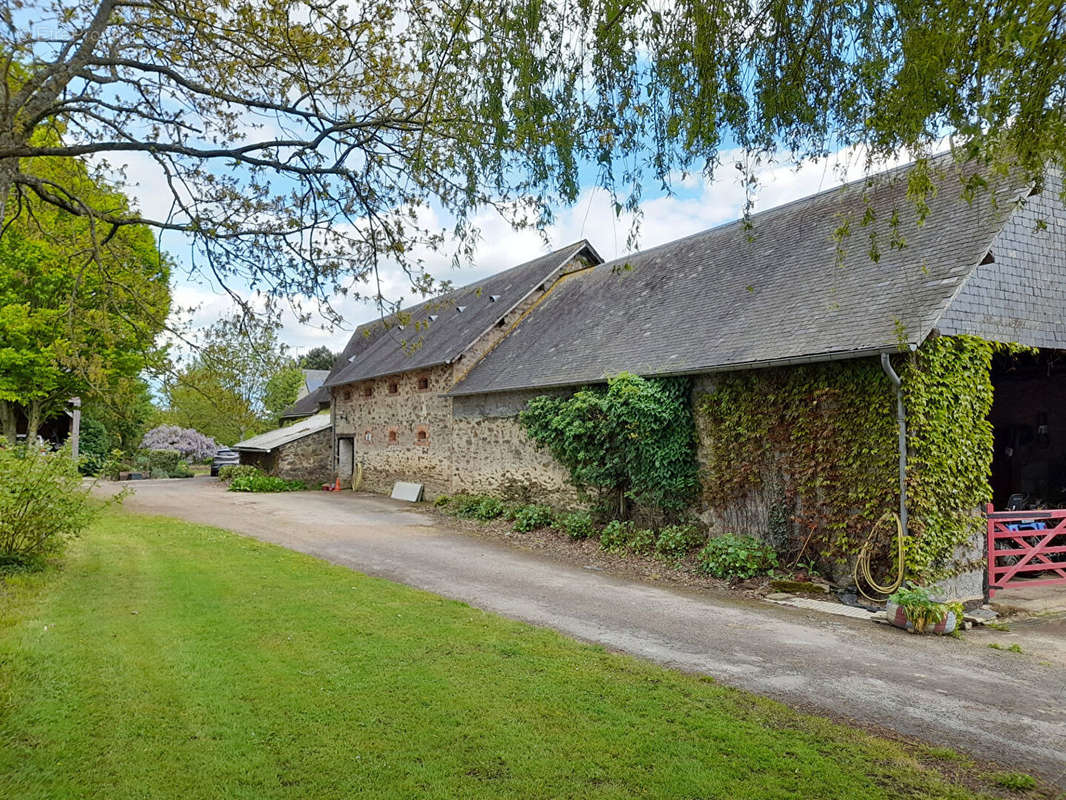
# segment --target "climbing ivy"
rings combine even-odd
[[[897,499],[894,394],[878,364],[866,361],[830,363],[728,374],[716,379],[715,389],[697,400],[705,457],[705,500],[712,509],[723,509],[759,487],[764,491],[762,501],[772,503],[769,516],[771,526],[792,530],[759,532],[785,553],[844,557],[887,508],[892,508]]]
[[[989,478],[994,446],[992,425],[987,418],[992,405],[991,360],[996,349],[1002,347],[975,337],[932,337],[921,346],[902,375],[908,422],[908,503],[911,517],[906,545],[907,573],[913,579],[933,579],[950,573],[955,550],[979,533],[984,523],[976,511],[991,499]]]
[[[697,398],[698,420],[705,450],[705,500],[712,509],[723,510],[760,488],[766,501],[782,503],[793,526],[784,549],[844,562],[857,551],[884,512],[898,509],[897,434],[894,393],[879,364],[871,359],[722,375],[713,391]],[[998,346],[974,337],[933,337],[913,354],[898,354],[892,359],[903,381],[908,428],[908,482],[909,536],[906,542],[906,574],[913,581],[934,581],[952,572],[955,550],[979,531],[982,522],[975,512],[990,496],[988,480],[993,450],[992,430],[987,418],[992,403],[991,357]],[[771,525],[781,525],[776,505],[770,512]]]
[[[645,379],[625,372],[609,380],[606,387],[586,388],[567,398],[544,396],[532,399],[518,419],[534,442],[548,449],[570,472],[573,485],[594,495],[600,510],[610,516],[628,517],[639,511],[677,515],[691,504],[699,492],[695,433],[690,401],[691,382],[679,378]]]

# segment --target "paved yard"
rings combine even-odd
[[[711,675],[726,683],[767,695],[794,705],[960,749],[1020,770],[1038,773],[1066,789],[1066,665],[1039,657],[988,649],[991,634],[969,637],[969,641],[910,636],[882,626],[703,592],[686,592],[623,579],[565,564],[507,545],[458,532],[407,505],[368,495],[313,493],[262,495],[228,493],[212,479],[138,482],[125,506],[135,511],[168,515],[230,529],[519,619],[651,659],[665,665]]]

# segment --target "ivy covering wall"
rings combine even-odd
[[[704,502],[713,510],[722,511],[759,489],[782,505],[777,518],[786,529],[784,536],[766,535],[781,550],[843,562],[855,553],[883,513],[898,509],[898,454],[894,391],[876,359],[866,359],[723,375],[712,391],[696,397],[697,419],[702,434]],[[973,337],[933,337],[915,353],[894,356],[894,363],[903,380],[908,429],[908,507],[911,519],[906,551],[908,578],[921,581],[935,580],[956,571],[955,550],[979,532],[983,521],[974,513],[990,496],[988,478],[993,451],[992,429],[987,417],[992,403],[991,360],[995,345]]]
[[[696,442],[691,403],[691,382],[680,378],[646,379],[625,372],[609,380],[607,387],[588,387],[569,397],[544,396],[532,399],[518,418],[531,438],[570,471],[572,484],[593,499],[596,508],[606,517],[676,517],[689,508],[698,497],[698,467],[695,456]]]

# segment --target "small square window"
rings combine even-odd
[[[364,433],[364,440],[368,443],[372,443],[372,431],[368,428]]]
[[[394,381],[390,381],[388,385],[388,390],[389,394],[397,394],[399,389],[398,382]]]
[[[424,376],[418,379],[417,387],[421,391],[425,391],[429,389],[429,381],[428,377]]]
[[[424,429],[419,429],[416,433],[416,444],[423,445],[428,445],[429,441],[428,436],[428,432]]]
[[[367,398],[373,396],[373,387],[370,385],[366,385],[363,390],[363,396]]]
[[[390,429],[388,432],[388,444],[398,444],[398,433],[396,429]]]

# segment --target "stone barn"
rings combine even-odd
[[[327,412],[304,418],[290,425],[256,436],[235,444],[232,448],[240,454],[240,464],[256,466],[265,473],[289,480],[302,480],[312,485],[334,481],[328,458],[332,440],[331,419]]]

